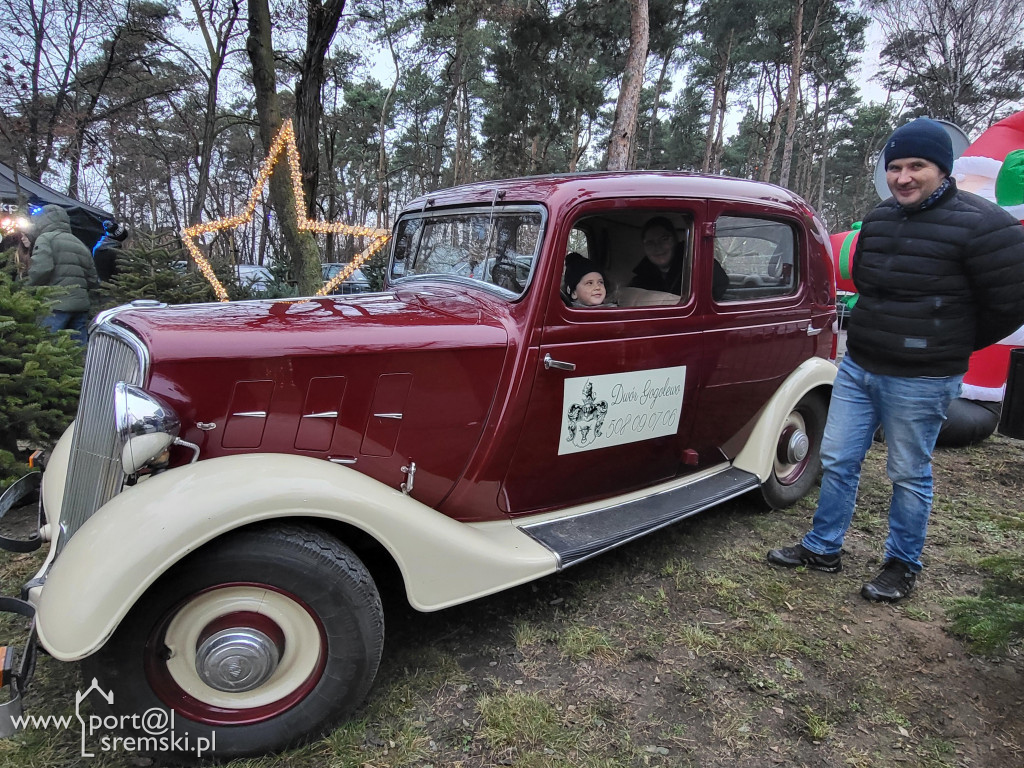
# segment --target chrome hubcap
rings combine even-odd
[[[778,449],[778,460],[786,464],[798,464],[806,458],[811,449],[811,441],[806,432],[796,427],[792,427],[782,434],[782,438],[779,442]]]
[[[216,690],[233,693],[250,691],[264,684],[274,674],[280,660],[280,653],[276,644],[265,633],[253,628],[231,628],[216,632],[204,640],[196,651],[196,670],[202,681]]]

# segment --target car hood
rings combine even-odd
[[[188,360],[273,358],[306,354],[324,355],[333,352],[367,353],[395,350],[396,346],[429,350],[499,346],[507,343],[508,301],[482,292],[476,294],[441,286],[416,286],[416,290],[406,287],[387,293],[321,297],[308,299],[251,301],[153,308],[135,307],[119,310],[112,321],[131,330],[146,343],[153,363]]]

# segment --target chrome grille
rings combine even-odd
[[[59,550],[96,510],[121,491],[124,479],[117,451],[117,438],[114,415],[114,385],[119,381],[139,385],[143,383],[148,361],[146,349],[136,337],[114,325],[99,325],[91,335],[86,360],[81,393],[60,517],[60,537],[57,545]]]

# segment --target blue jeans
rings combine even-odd
[[[815,553],[828,555],[840,552],[845,535],[852,521],[862,464],[879,423],[883,427],[888,450],[887,473],[893,487],[889,513],[889,533],[885,546],[885,560],[897,559],[908,564],[915,573],[922,568],[921,559],[932,502],[932,478],[931,455],[949,403],[959,395],[962,375],[943,377],[894,377],[868,373],[847,355],[842,361],[834,384],[821,450],[823,474],[818,505],[811,530],[802,541],[803,546]]]
[[[90,316],[88,312],[77,312],[53,311],[41,320],[40,324],[54,333],[63,329],[70,329],[73,333],[73,338],[84,346],[88,344],[88,324]]]

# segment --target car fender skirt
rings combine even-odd
[[[303,517],[345,522],[366,532],[387,548],[402,572],[410,604],[422,611],[438,610],[553,573],[558,563],[551,552],[507,522],[468,524],[457,522],[397,491],[351,469],[308,457],[273,454],[251,454],[211,459],[162,473],[124,490],[93,515],[69,541],[53,565],[38,597],[37,626],[41,645],[58,660],[71,661],[90,655],[105,642],[131,607],[169,567],[204,544],[243,526],[266,520]]]
[[[820,392],[827,405],[838,367],[828,360],[814,357],[804,361],[789,375],[766,405],[754,416],[754,425],[750,435],[733,461],[733,466],[750,472],[764,482],[771,476],[780,430],[790,413],[805,396],[814,391]]]

